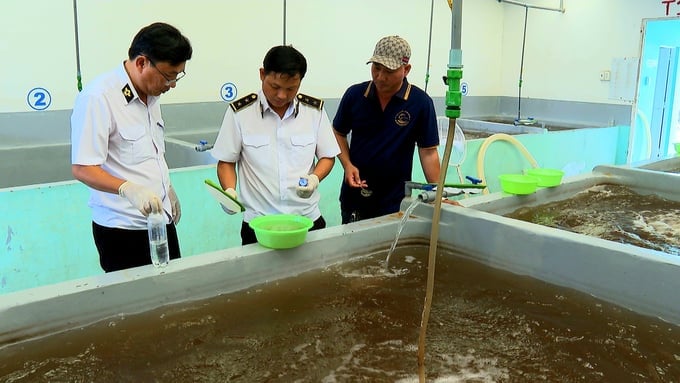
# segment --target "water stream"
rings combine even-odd
[[[404,214],[398,226],[395,238],[388,252],[387,257],[385,263],[385,270],[389,272],[389,265],[391,256],[395,249],[399,238],[401,233],[407,222],[409,217],[413,211],[420,201],[417,198],[412,200],[411,204],[409,206],[404,212]]]

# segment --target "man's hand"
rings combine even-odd
[[[145,216],[147,216],[151,213],[158,213],[162,211],[162,201],[154,192],[143,186],[127,181],[126,181],[119,187],[118,194],[126,199]]]
[[[300,181],[297,187],[296,186],[296,191],[297,195],[303,198],[310,198],[313,193],[317,188],[320,182],[318,176],[312,173],[308,175],[304,175],[300,177]]]
[[[345,169],[345,181],[350,187],[361,188],[366,188],[367,184],[365,180],[361,180],[358,168],[352,165],[348,165]]]
[[[181,208],[180,203],[172,185],[170,185],[169,189],[168,194],[171,204],[171,208],[172,218],[175,225],[179,223],[181,216]]]
[[[235,189],[231,188],[225,189],[225,193],[229,195],[235,200],[237,200],[237,195]],[[232,210],[228,207],[222,204],[220,204],[224,212],[230,215],[233,215],[237,213],[237,211]]]

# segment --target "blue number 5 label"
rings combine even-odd
[[[221,88],[220,94],[222,99],[227,102],[233,101],[236,98],[237,94],[237,90],[236,86],[232,83],[225,83]]]
[[[51,96],[49,92],[45,89],[40,87],[36,87],[29,91],[27,98],[27,102],[30,107],[35,110],[44,110],[48,108],[51,103]]]

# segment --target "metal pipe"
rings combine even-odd
[[[452,6],[452,16],[451,39],[451,50],[461,50],[461,36],[462,14],[462,0],[457,1],[453,1]]]
[[[431,50],[432,36],[433,19],[434,7],[434,0],[431,0],[430,24],[429,28],[428,49],[427,57],[426,74],[425,80],[424,91],[427,92],[427,87],[429,82]]]
[[[512,0],[498,0],[499,3],[506,3],[514,5],[523,6],[523,7],[539,9],[551,11],[555,11],[563,13],[565,12],[565,9],[563,5],[563,0],[560,0],[560,4],[559,8],[553,8],[533,5],[527,4]]]
[[[529,7],[525,7],[524,26],[521,55],[521,60],[519,76],[518,93],[518,101],[517,122],[521,121],[521,96],[523,77],[523,71],[525,51],[526,39],[528,12]]]
[[[283,0],[283,45],[286,45],[286,13],[287,9],[286,4],[286,0]]]
[[[77,87],[78,91],[82,91],[82,82],[80,62],[79,39],[78,25],[77,4],[77,0],[73,0],[74,23],[75,39],[75,43],[77,74]]]

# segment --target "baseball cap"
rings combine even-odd
[[[383,65],[391,70],[395,70],[401,66],[409,63],[411,52],[408,42],[399,36],[388,36],[379,40],[375,47],[373,55],[368,61],[367,63],[378,63]]]

